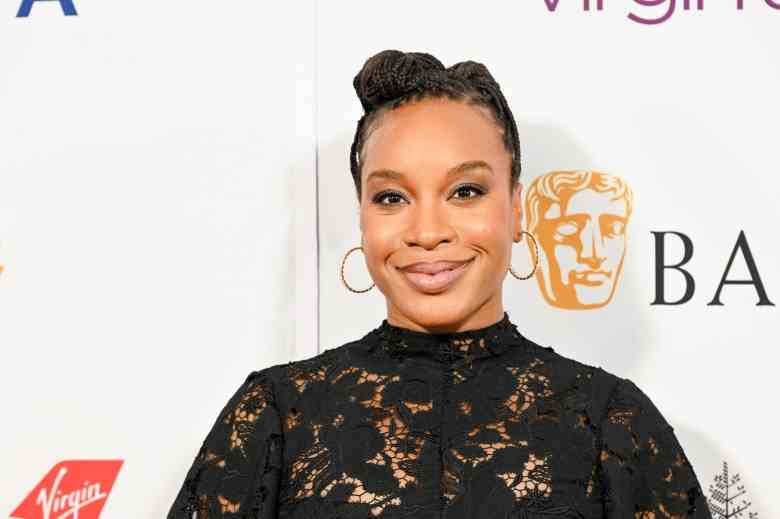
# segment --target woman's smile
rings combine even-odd
[[[462,278],[465,273],[474,262],[474,257],[472,259],[452,269],[444,269],[432,274],[406,269],[398,269],[412,286],[414,288],[422,292],[429,293],[438,293],[447,289],[455,283],[458,279]]]

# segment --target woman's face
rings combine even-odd
[[[510,194],[509,183],[511,156],[504,146],[500,130],[486,109],[445,98],[428,98],[387,111],[380,118],[364,143],[362,152],[360,218],[363,250],[372,280],[386,297],[389,323],[420,331],[435,332],[467,330],[487,326],[499,320],[503,316],[502,285],[510,264],[512,242],[520,236],[521,226],[520,185]],[[451,261],[462,265],[452,271],[435,274],[411,272],[413,263]]]

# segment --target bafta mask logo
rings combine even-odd
[[[525,216],[528,231],[534,235],[539,245],[540,263],[535,276],[546,301],[553,306],[566,309],[589,309],[603,307],[612,300],[621,272],[627,244],[626,228],[632,212],[633,198],[630,187],[619,177],[595,171],[554,171],[536,178],[525,192]],[[534,250],[528,239],[529,252],[533,258]]]

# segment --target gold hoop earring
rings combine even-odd
[[[371,286],[366,289],[361,290],[353,289],[346,281],[344,275],[344,268],[347,257],[354,251],[358,249],[362,251],[362,246],[358,246],[349,250],[344,256],[341,263],[340,275],[342,282],[346,288],[355,293],[363,293],[368,291],[372,289],[375,285],[373,282]]]
[[[530,237],[533,242],[534,246],[534,254],[535,258],[534,267],[532,271],[526,276],[521,277],[516,274],[513,270],[510,263],[509,269],[510,273],[516,278],[520,280],[524,280],[528,279],[533,276],[536,271],[538,267],[540,258],[539,255],[539,250],[538,243],[535,238],[532,234],[526,231],[521,231],[521,235],[526,234]]]

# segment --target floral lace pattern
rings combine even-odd
[[[205,439],[169,511],[168,519],[289,519],[490,518],[513,519],[569,518],[646,519],[679,518],[712,519],[699,482],[672,428],[649,398],[631,381],[565,357],[524,337],[505,313],[500,321],[480,329],[443,334],[430,334],[395,326],[385,320],[363,337],[310,358],[253,371],[228,402]]]

